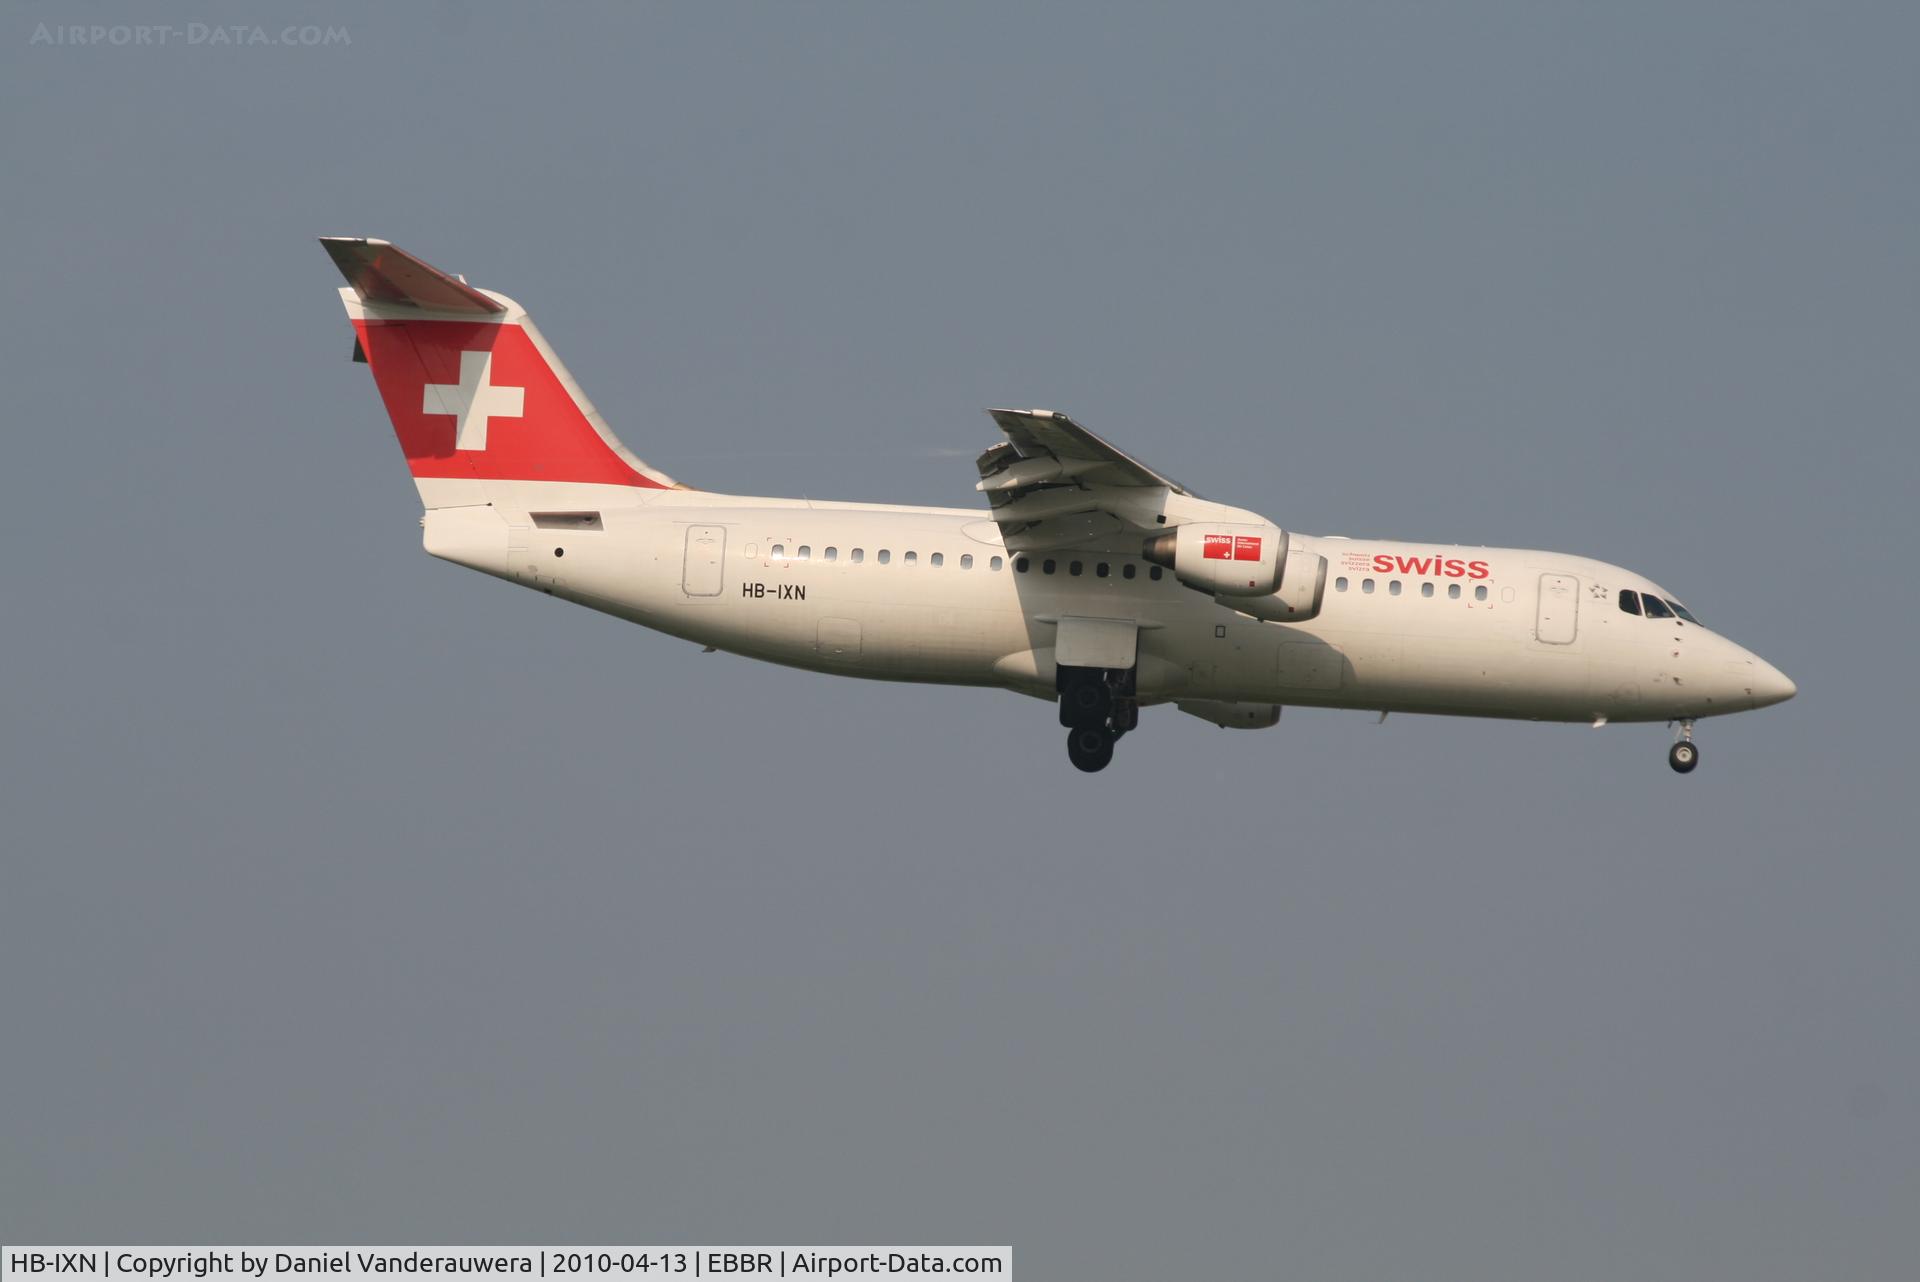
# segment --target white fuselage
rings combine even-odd
[[[440,507],[427,512],[425,544],[433,554],[703,645],[773,662],[853,677],[1002,687],[1053,698],[1055,634],[1061,619],[1120,619],[1138,624],[1138,700],[1304,705],[1566,721],[1662,721],[1742,711],[1789,697],[1793,685],[1763,660],[1698,623],[1626,613],[1616,605],[1621,589],[1666,595],[1641,576],[1602,562],[1551,552],[1292,536],[1328,560],[1327,585],[1319,615],[1298,623],[1263,622],[1186,585],[1139,556],[1101,552],[1011,552],[987,512],[753,498],[686,491],[660,491],[638,505],[597,505],[590,487],[555,487],[548,514],[537,517],[492,506]]]

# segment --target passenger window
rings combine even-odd
[[[770,550],[771,557],[775,560],[779,560],[784,559],[785,554],[784,544],[773,544]]]
[[[1349,581],[1344,575],[1335,579],[1335,585],[1336,591],[1345,592],[1349,589]]]
[[[1425,598],[1432,598],[1435,594],[1435,585],[1431,582],[1423,582],[1421,586],[1421,595]]]
[[[968,570],[973,567],[974,561],[972,554],[963,554],[959,563],[961,569]]]
[[[1136,577],[1137,569],[1136,565],[1132,563],[1127,563],[1123,565],[1122,574],[1123,578],[1130,580]]]
[[[1453,583],[1448,586],[1448,597],[1455,600],[1459,599],[1462,594],[1461,584]]]
[[[837,548],[833,547],[829,547],[824,550],[823,559],[828,562],[836,562],[838,555]]]
[[[1028,572],[1030,563],[1027,557],[1022,556],[1015,559],[1014,566],[1017,573],[1024,573]]]
[[[797,554],[796,559],[804,561],[810,559],[810,547],[807,545],[801,545],[797,550]]]
[[[1076,560],[1070,563],[1069,568],[1070,575],[1075,576],[1081,575],[1083,570],[1083,563]]]
[[[917,551],[910,550],[904,553],[904,564],[911,565],[917,564]]]
[[[1672,617],[1672,613],[1661,599],[1651,594],[1644,594],[1642,598],[1646,616],[1650,618],[1667,618]]]
[[[1630,589],[1621,589],[1618,594],[1618,601],[1619,607],[1623,612],[1637,616],[1642,614],[1638,593]]]
[[[990,571],[997,572],[1002,570],[1004,564],[1002,556],[991,556],[989,564]]]
[[[1375,580],[1370,578],[1362,580],[1361,589],[1364,594],[1370,594],[1374,592],[1375,588]]]
[[[863,563],[864,559],[864,550],[860,548],[855,548],[851,550],[850,558],[851,562],[855,564]]]
[[[1688,622],[1699,625],[1699,621],[1683,604],[1667,598],[1666,602],[1678,617]]]
[[[1394,580],[1389,582],[1389,594],[1395,596],[1401,595],[1402,591],[1402,582],[1398,580]]]
[[[1156,581],[1161,580],[1163,574],[1162,567],[1156,565],[1149,568],[1149,576],[1151,580]]]
[[[877,560],[879,564],[884,565],[889,564],[891,557],[890,550],[886,549],[880,549],[877,554]]]
[[[1044,574],[1050,575],[1056,572],[1056,562],[1051,559],[1044,559],[1042,565],[1042,570]]]
[[[1475,599],[1479,601],[1484,601],[1488,599],[1488,588],[1484,585],[1479,585],[1475,587],[1474,594]]]
[[[1096,563],[1095,572],[1097,577],[1105,578],[1109,576],[1109,567],[1108,563]]]
[[[944,554],[937,552],[930,555],[930,564],[934,567],[941,567],[944,563]]]

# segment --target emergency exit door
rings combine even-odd
[[[1578,580],[1572,576],[1548,573],[1540,575],[1536,627],[1537,640],[1549,644],[1570,644],[1576,637],[1579,599]]]
[[[687,528],[683,572],[683,590],[689,596],[716,596],[722,591],[725,543],[725,527],[698,525]]]

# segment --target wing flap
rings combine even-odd
[[[991,449],[979,458],[983,481],[993,479],[989,466],[995,471],[1020,461],[1050,460],[1071,472],[1072,479],[1122,485],[1163,488],[1183,494],[1188,492],[1176,482],[1132,458],[1064,414],[1046,410],[995,409],[987,411],[1006,434],[1014,455]]]
[[[975,488],[985,494],[1008,547],[1020,550],[1133,544],[1138,537],[1155,531],[1168,494],[1187,495],[1185,488],[1116,448],[1065,415],[1047,410],[988,410],[1007,438],[984,451],[975,462],[981,478]]]

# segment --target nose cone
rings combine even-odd
[[[1715,702],[1728,712],[1762,708],[1786,701],[1798,693],[1795,683],[1779,670],[1752,652],[1721,638],[1719,653],[1724,661],[1724,677],[1714,684]]]
[[[1751,690],[1755,708],[1763,707],[1783,702],[1793,697],[1798,691],[1794,682],[1774,666],[1756,657],[1753,662],[1753,672]]]

